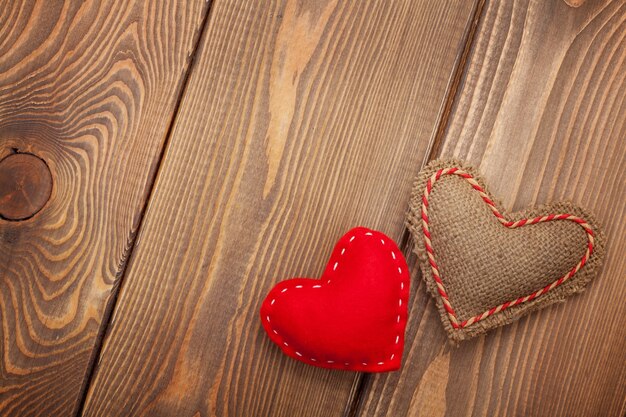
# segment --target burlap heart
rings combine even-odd
[[[590,214],[570,203],[559,203],[511,214],[503,212],[486,189],[482,180],[472,168],[459,161],[433,161],[421,172],[416,181],[406,222],[414,238],[415,250],[419,257],[423,277],[431,294],[435,298],[443,324],[452,340],[457,342],[481,334],[492,328],[509,323],[532,311],[563,300],[568,296],[581,291],[599,269],[604,252],[604,246],[602,233]]]

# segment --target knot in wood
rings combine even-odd
[[[0,216],[7,220],[24,220],[30,218],[43,208],[50,197],[52,188],[52,175],[46,163],[35,155],[24,153],[10,155],[0,161]]]

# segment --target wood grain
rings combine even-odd
[[[626,1],[589,1],[574,9],[562,2],[526,1],[502,2],[488,1],[438,156],[463,158],[481,169],[493,193],[501,198],[506,209],[519,210],[531,205],[561,200],[571,200],[592,210],[605,229],[608,245],[604,269],[583,294],[573,297],[564,304],[548,308],[456,348],[448,345],[434,305],[420,285],[411,305],[405,366],[400,373],[376,376],[367,385],[368,393],[362,402],[361,415],[418,416],[623,416],[626,410],[626,306],[623,301],[626,294],[626,229],[625,184],[623,172],[626,156]]]
[[[174,2],[132,1],[22,1],[0,0],[0,160],[13,153],[32,153],[47,163],[53,179],[50,199],[39,213],[21,222],[0,221],[0,390],[0,416],[67,416],[77,407],[107,301],[120,273],[133,240],[177,100],[177,95],[206,7],[204,0],[181,5]]]
[[[262,298],[277,281],[292,276],[319,276],[334,243],[346,230],[358,224],[377,228],[398,240],[403,234],[403,219],[411,182],[433,138],[473,8],[473,2],[406,1],[396,2],[281,1],[264,3],[228,0],[215,1],[200,52],[181,106],[120,296],[85,406],[85,416],[337,416],[349,407],[359,379],[356,373],[335,372],[308,366],[284,356],[263,332],[258,314]]]

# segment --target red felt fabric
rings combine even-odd
[[[282,281],[271,290],[262,305],[260,313],[263,326],[270,338],[288,355],[305,363],[326,368],[370,372],[392,371],[399,369],[403,351],[407,312],[410,278],[404,257],[394,242],[382,233],[361,227],[351,230],[338,241],[323,274],[320,279],[298,278]]]

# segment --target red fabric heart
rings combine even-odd
[[[381,372],[399,369],[403,351],[410,278],[404,257],[394,242],[382,233],[361,227],[351,230],[338,241],[323,274],[320,279],[297,278],[280,282],[269,293],[262,305],[260,313],[263,326],[270,338],[288,355],[307,364],[326,368],[370,372]]]

